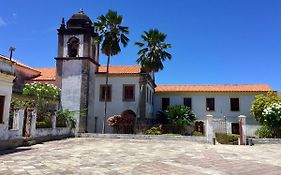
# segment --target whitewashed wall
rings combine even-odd
[[[8,131],[9,113],[11,98],[12,93],[13,79],[16,77],[9,75],[5,74],[0,72],[0,94],[1,96],[5,96],[5,100],[3,116],[3,123],[0,123],[0,140],[4,140],[8,138],[9,136]]]
[[[107,102],[107,117],[109,117],[113,115],[121,114],[124,110],[128,110],[128,109],[132,110],[138,115],[138,109],[140,89],[139,84],[139,77],[137,76],[134,77],[130,76],[124,76],[120,77],[116,76],[113,76],[109,77],[109,85],[111,85],[112,91],[111,101]],[[94,117],[98,117],[97,128],[97,132],[101,132],[104,112],[104,101],[100,101],[100,85],[104,85],[105,83],[105,76],[99,75],[100,76],[96,76],[95,84],[95,88],[90,90],[94,90],[95,94],[95,99],[93,105],[94,103],[94,108],[93,115],[89,115],[88,118],[88,131],[90,132],[94,132],[95,121]],[[133,101],[123,101],[123,85],[126,84],[134,84],[135,86],[135,100]],[[111,132],[112,127],[111,129],[106,123],[107,129],[106,127],[106,131]],[[89,107],[89,109],[93,106]]]

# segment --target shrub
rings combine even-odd
[[[221,133],[217,133],[215,134],[216,138],[216,139],[219,143],[224,144],[238,145],[238,140],[240,137],[240,135],[232,134]]]
[[[262,114],[263,118],[263,122],[261,122],[265,125],[269,126],[273,128],[276,128],[281,127],[281,102],[279,103],[274,103],[269,106],[263,110]]]
[[[169,106],[167,110],[168,121],[170,126],[168,127],[174,127],[173,132],[174,133],[181,134],[185,134],[186,130],[186,127],[192,125],[196,119],[195,116],[195,115],[190,109],[190,108],[180,105],[177,105],[173,106]]]
[[[252,113],[256,119],[260,124],[264,125],[264,124],[272,126],[272,124],[274,125],[276,119],[274,117],[272,121],[272,119],[264,115],[265,113],[265,111],[264,110],[269,107],[273,104],[275,103],[280,104],[281,102],[281,95],[276,92],[270,92],[266,94],[260,94],[256,96],[252,105],[251,110]],[[281,126],[281,124],[279,121],[279,126]]]
[[[70,126],[71,128],[75,128],[76,122],[76,120],[74,118],[74,112],[70,111],[67,109],[62,110],[62,109],[58,111],[56,121],[57,119],[56,124],[56,126],[59,127],[65,127]]]
[[[114,115],[108,118],[108,122],[109,126],[113,127],[115,133],[125,134],[134,133],[134,129],[136,117],[134,113],[132,111],[128,110],[126,111],[125,111],[120,115]]]
[[[51,115],[47,113],[41,120],[37,120],[36,123],[36,128],[52,128],[52,126]]]
[[[272,138],[273,136],[273,129],[272,131],[271,127],[265,125],[261,126],[261,127],[257,129],[256,134],[259,138]]]
[[[145,131],[145,134],[148,135],[161,135],[162,133],[161,134],[161,129],[158,127],[154,127],[150,128],[150,129]]]
[[[203,134],[202,133],[197,131],[193,131],[192,134],[192,136],[203,136]]]

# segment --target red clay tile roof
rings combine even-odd
[[[112,74],[136,74],[140,73],[141,69],[141,67],[139,66],[110,66],[109,69],[109,73]],[[35,68],[36,70],[41,72],[41,74],[40,76],[33,79],[35,81],[54,81],[56,76],[56,69],[54,68]],[[101,74],[106,72],[106,66],[100,66],[98,72],[98,73],[102,73]]]
[[[265,92],[272,91],[272,88],[269,86],[265,84],[261,84],[245,85],[239,85],[235,84],[233,85],[158,85],[155,90],[157,93],[170,92]]]
[[[35,81],[55,81],[56,73],[56,69],[54,68],[37,68],[35,69],[41,72],[40,76],[33,79]]]
[[[141,66],[137,65],[133,66],[110,66],[109,69],[109,74],[139,74],[141,71]],[[99,73],[105,73],[106,71],[106,66],[100,66],[98,72]]]
[[[16,65],[29,69],[38,73],[40,72],[36,69],[26,65],[17,60],[16,61],[13,57],[12,60],[12,61],[16,63]],[[8,57],[1,54],[0,53],[0,57],[7,60],[10,60]]]

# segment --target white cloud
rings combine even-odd
[[[2,19],[4,18],[0,17],[0,27],[8,26],[7,25],[7,23]]]

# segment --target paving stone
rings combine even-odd
[[[270,145],[241,146],[225,145],[211,145],[179,140],[139,140],[117,139],[95,138],[72,138],[64,140],[48,142],[42,144],[34,145],[28,148],[19,148],[13,153],[0,153],[0,174],[6,175],[17,174],[29,174],[33,175],[42,174],[87,174],[106,174],[110,175],[129,174],[139,175],[146,174],[158,175],[189,174],[197,175],[210,174],[227,175],[260,174],[281,175],[281,157],[280,144]]]

